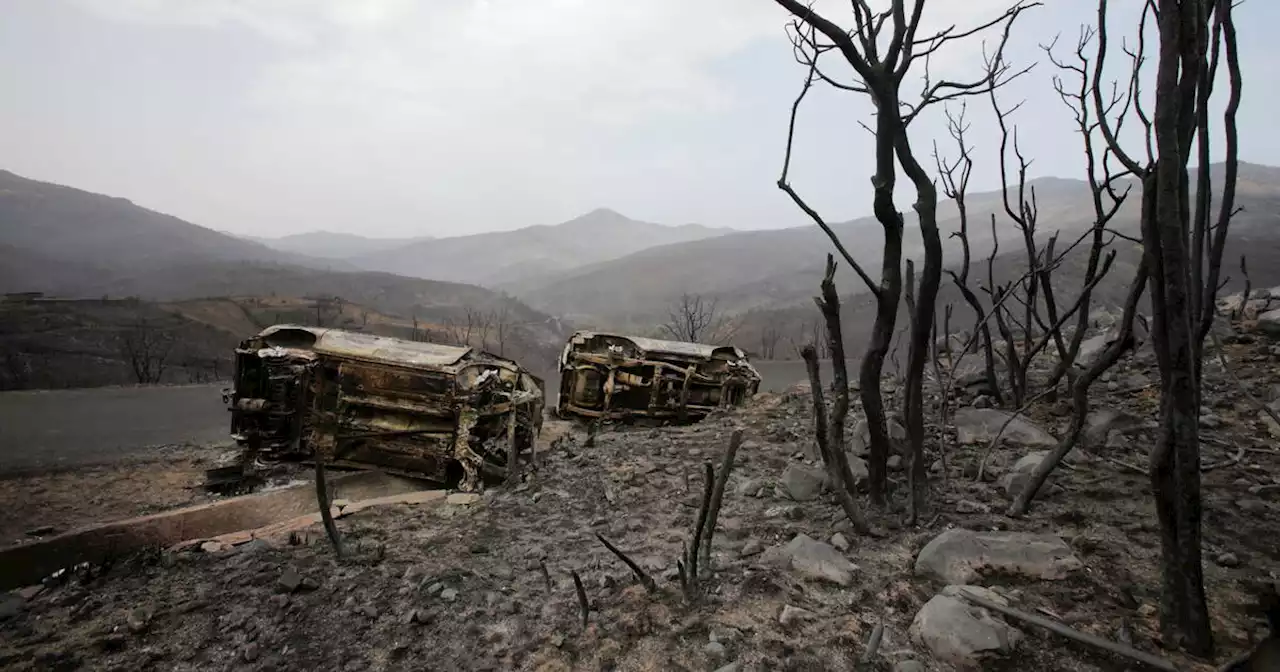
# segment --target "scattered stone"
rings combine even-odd
[[[714,641],[706,643],[703,647],[704,653],[713,660],[722,660],[727,654],[727,650],[724,644]]]
[[[737,662],[733,662],[721,667],[716,669],[715,672],[740,672],[740,666]]]
[[[25,604],[25,600],[19,595],[15,593],[7,593],[0,597],[0,622],[13,618],[20,614],[24,610]]]
[[[989,505],[971,500],[961,499],[956,504],[956,512],[962,514],[988,514],[992,511]]]
[[[765,484],[759,479],[748,478],[739,482],[735,488],[735,494],[739,496],[745,496],[758,497],[765,488]]]
[[[144,632],[148,629],[152,616],[152,611],[148,608],[144,607],[140,607],[131,610],[126,618],[126,624],[129,630],[135,634],[140,634]]]
[[[833,547],[842,552],[846,552],[850,549],[851,545],[848,539],[841,533],[836,532],[831,538],[830,542]]]
[[[200,550],[205,553],[217,553],[226,550],[226,545],[217,541],[210,540],[203,542],[200,546]]]
[[[817,498],[821,493],[826,481],[826,474],[824,470],[793,463],[787,466],[781,477],[783,487],[788,495],[795,501],[808,501]]]
[[[1012,652],[1023,637],[1021,632],[991,614],[985,609],[969,603],[961,597],[963,590],[997,603],[1007,605],[1007,601],[992,591],[982,587],[949,585],[924,605],[915,617],[909,631],[909,636],[916,642],[928,648],[938,660],[961,667],[981,669],[993,659],[1005,656]]]
[[[289,567],[282,573],[277,582],[277,588],[282,592],[291,593],[297,590],[302,586],[303,578],[301,574],[293,567]]]
[[[994,407],[994,403],[990,396],[981,395],[973,400],[972,406],[977,409],[990,409]]]
[[[44,525],[26,531],[24,535],[31,537],[39,537],[49,535],[56,531],[55,527],[51,525]]]
[[[1033,473],[1048,455],[1050,451],[1037,451],[1024,456],[1015,463],[1012,469],[1000,478],[1000,486],[1011,499],[1017,497],[1031,481]]]
[[[785,627],[789,627],[807,622],[813,620],[816,616],[813,612],[790,605],[785,605],[782,610],[779,619],[780,624]]]
[[[1213,414],[1205,414],[1200,416],[1200,419],[1199,423],[1200,427],[1207,429],[1216,429],[1223,426],[1224,422],[1221,418]]]
[[[1239,558],[1236,554],[1229,552],[1224,552],[1216,555],[1215,562],[1219,565],[1228,568],[1236,568],[1240,566],[1241,562]]]
[[[433,596],[439,593],[444,589],[444,585],[440,582],[436,582],[429,585],[426,592],[427,592],[428,596]]]
[[[859,568],[830,545],[813,539],[803,534],[798,534],[789,543],[771,548],[762,555],[760,562],[765,565],[789,569],[806,578],[829,582],[846,587],[853,583],[853,574]]]
[[[1085,433],[1084,438],[1087,445],[1092,446],[1099,445],[1109,438],[1112,432],[1124,433],[1141,427],[1141,419],[1115,408],[1102,408],[1088,412],[1085,422]]]
[[[1246,513],[1259,514],[1267,513],[1269,508],[1267,502],[1257,499],[1248,498],[1246,499],[1241,499],[1236,502],[1237,507]]]
[[[757,539],[749,539],[744,545],[740,553],[743,558],[760,554],[764,549],[763,544]]]
[[[848,460],[851,473],[854,479],[854,486],[865,484],[869,478],[869,468],[866,461],[860,457],[850,455]]]
[[[258,660],[260,653],[260,647],[255,643],[251,642],[244,647],[242,651],[242,659],[247,663],[252,663]]]
[[[453,588],[446,588],[440,592],[440,598],[447,602],[452,602],[456,600],[458,596],[458,591]]]
[[[887,460],[886,464],[889,469],[896,471],[901,469],[904,461],[900,455],[892,455]]]
[[[1054,535],[1017,532],[979,532],[958,528],[944,531],[932,540],[920,551],[915,564],[915,573],[942,580],[950,584],[966,584],[978,579],[983,570],[993,570],[1016,574],[1035,579],[1059,580],[1084,566],[1062,539]]]
[[[895,672],[926,672],[925,666],[920,662],[913,660],[904,660],[896,663],[892,669]]]
[[[1003,424],[1011,417],[1011,413],[994,409],[978,409],[969,407],[958,409],[953,420],[955,425],[959,442],[963,444],[989,443]],[[1004,442],[1032,447],[1055,447],[1058,441],[1042,428],[1024,417],[1015,417],[1000,436]]]
[[[379,615],[377,608],[372,605],[363,605],[357,609],[357,612],[370,619],[376,619]]]
[[[1264,333],[1280,336],[1280,309],[1263,312],[1257,316],[1256,329]]]
[[[449,494],[446,499],[446,502],[451,505],[471,505],[479,502],[482,498],[481,494],[473,493],[466,493],[459,492]]]

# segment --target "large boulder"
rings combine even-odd
[[[915,574],[933,578],[952,584],[968,584],[978,579],[983,572],[998,572],[1018,575],[1033,579],[1058,580],[1081,568],[1083,564],[1062,539],[1054,535],[1017,532],[982,532],[963,529],[949,529],[931,540],[918,554],[915,565]]]
[[[1271,335],[1280,336],[1280,309],[1276,309],[1260,314],[1257,318],[1257,328],[1258,330]]]
[[[996,409],[981,409],[965,407],[957,410],[953,419],[956,429],[959,442],[963,444],[989,443],[1004,424],[1014,414]],[[1003,442],[1031,447],[1055,447],[1058,441],[1046,431],[1028,419],[1019,416],[1012,419],[1001,435]]]
[[[793,463],[787,466],[783,472],[781,479],[782,485],[788,496],[797,501],[809,501],[818,497],[826,484],[826,472],[822,469]]]
[[[915,617],[909,630],[909,635],[913,641],[929,649],[937,660],[965,669],[981,669],[992,659],[1006,656],[1014,650],[1023,637],[1022,633],[988,611],[965,600],[961,593],[968,592],[1005,606],[1007,601],[989,589],[975,586],[950,585],[945,588],[922,607]]]
[[[831,545],[811,538],[803,534],[799,534],[785,545],[778,545],[767,550],[760,556],[760,564],[790,570],[804,578],[832,583],[845,587],[852,584],[854,574],[859,568]]]

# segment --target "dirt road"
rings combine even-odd
[[[229,441],[229,415],[220,397],[221,384],[206,385],[98,388],[94,389],[29,391],[0,393],[0,474],[108,463],[124,457],[148,453],[160,446],[188,443],[206,444]]]

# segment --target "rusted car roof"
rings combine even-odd
[[[453,367],[471,352],[473,348],[411,341],[352,331],[296,325],[276,325],[261,331],[260,337],[269,340],[272,335],[282,331],[302,331],[312,334],[316,339],[311,348],[316,353],[398,365],[442,369]]]
[[[698,343],[674,341],[603,332],[579,331],[573,334],[565,351],[566,355],[572,344],[582,342],[593,337],[601,336],[627,340],[635,344],[637,348],[645,352],[652,353],[696,357],[707,359],[713,356],[716,351],[727,349],[731,351],[738,357],[745,357],[744,352],[733,346],[715,346]]]

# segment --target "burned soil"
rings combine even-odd
[[[868,669],[949,669],[912,631],[913,619],[945,584],[917,570],[917,555],[944,530],[1037,532],[1060,538],[1078,563],[1052,579],[996,570],[974,579],[1019,609],[1174,660],[1181,669],[1213,669],[1160,647],[1157,623],[1159,537],[1144,467],[1158,398],[1152,365],[1139,352],[1099,385],[1093,407],[1126,413],[1133,420],[1072,457],[1024,519],[1006,518],[1004,483],[1030,447],[997,446],[980,481],[973,476],[985,443],[958,447],[950,427],[946,459],[934,463],[932,511],[917,527],[902,526],[900,512],[872,512],[883,538],[857,537],[828,493],[804,477],[815,473],[810,397],[804,389],[757,396],[747,407],[683,428],[605,430],[587,447],[585,432],[549,421],[544,436],[564,432],[518,487],[434,504],[368,509],[339,519],[352,557],[338,562],[319,529],[208,552],[151,553],[65,575],[63,581],[6,598],[0,616],[0,667],[7,669],[272,669],[791,670],[854,669],[875,626],[884,624],[879,653]],[[1275,342],[1247,338],[1226,347],[1240,386],[1218,366],[1207,366],[1204,492],[1206,581],[1221,660],[1253,644],[1264,630],[1250,609],[1255,582],[1280,579],[1279,453],[1270,429],[1244,391],[1266,402],[1280,358]],[[704,595],[689,602],[677,587],[676,566],[701,501],[703,463],[717,464],[733,430],[745,431],[714,535],[713,572]],[[1137,670],[1135,664],[1007,618],[1022,640],[1009,651],[984,660],[983,670]],[[838,554],[828,565],[773,561],[799,535]],[[633,558],[659,585],[652,594],[595,537],[601,533]],[[1066,424],[1060,404],[1034,407],[1027,421],[1055,434]],[[585,628],[571,570],[580,576],[590,611]],[[895,491],[905,491],[905,474],[891,471]]]

